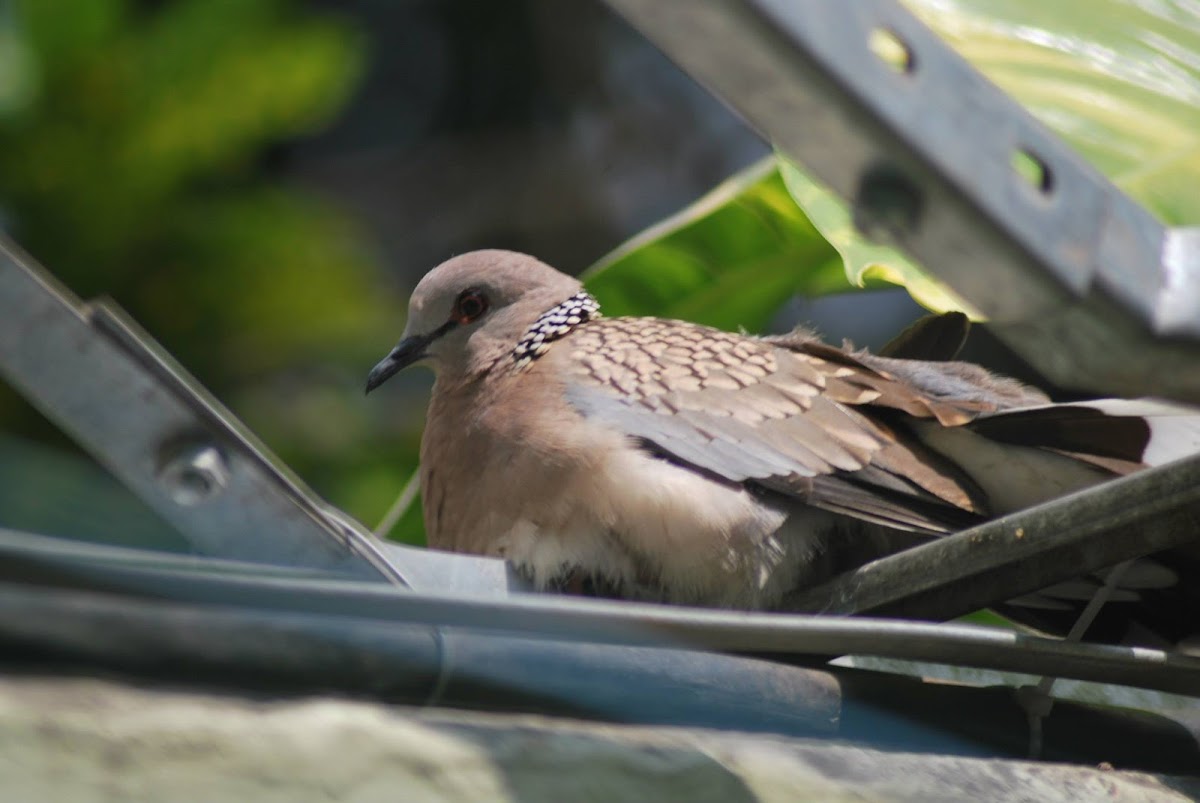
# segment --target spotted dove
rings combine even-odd
[[[1200,418],[1190,411],[1159,403],[1114,401],[1052,406],[1042,392],[962,362],[903,359],[832,347],[806,332],[759,338],[676,320],[601,316],[598,303],[578,281],[524,254],[493,250],[458,255],[424,276],[412,295],[404,338],[369,374],[368,392],[411,363],[427,363],[436,374],[421,450],[421,479],[428,543],[432,548],[504,557],[541,588],[586,588],[621,597],[739,608],[773,608],[788,591],[808,586],[880,554],[1200,449]],[[1176,579],[1170,570],[1151,569],[1142,585],[1171,585]]]

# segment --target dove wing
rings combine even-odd
[[[847,353],[823,345],[809,352],[685,322],[642,318],[617,318],[592,321],[567,337],[566,398],[581,414],[621,430],[658,455],[728,482],[756,485],[837,512],[905,529],[940,532],[964,526],[983,514],[976,489],[945,460],[923,448],[902,426],[905,416],[936,419],[949,426],[969,422],[979,411],[925,397],[902,382],[860,363]]]

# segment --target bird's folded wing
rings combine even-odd
[[[887,419],[906,414],[955,426],[972,420],[981,410],[974,402],[961,405],[929,397],[829,346],[798,352],[769,342],[675,321],[615,318],[598,320],[578,329],[566,343],[566,399],[584,415],[618,429],[662,456],[730,482],[750,483],[801,498],[811,504],[892,526],[937,532],[962,526],[963,520],[980,513],[976,490],[947,462],[922,448],[904,429],[890,426]]]

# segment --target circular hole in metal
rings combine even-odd
[[[1039,157],[1027,149],[1019,148],[1013,152],[1010,163],[1014,171],[1033,188],[1043,195],[1048,195],[1054,190],[1054,178],[1053,173],[1047,164]]]
[[[910,47],[894,32],[885,28],[875,28],[870,33],[868,42],[869,48],[874,55],[895,72],[903,74],[911,74],[916,69],[916,63],[914,55]]]

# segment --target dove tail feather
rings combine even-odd
[[[1132,400],[1107,399],[1088,402],[1041,406],[1007,411],[978,419],[968,426],[974,432],[997,442],[1053,450],[1102,467],[1121,475],[1141,467],[1158,465],[1200,452],[1200,411],[1193,408],[1148,399]]]

